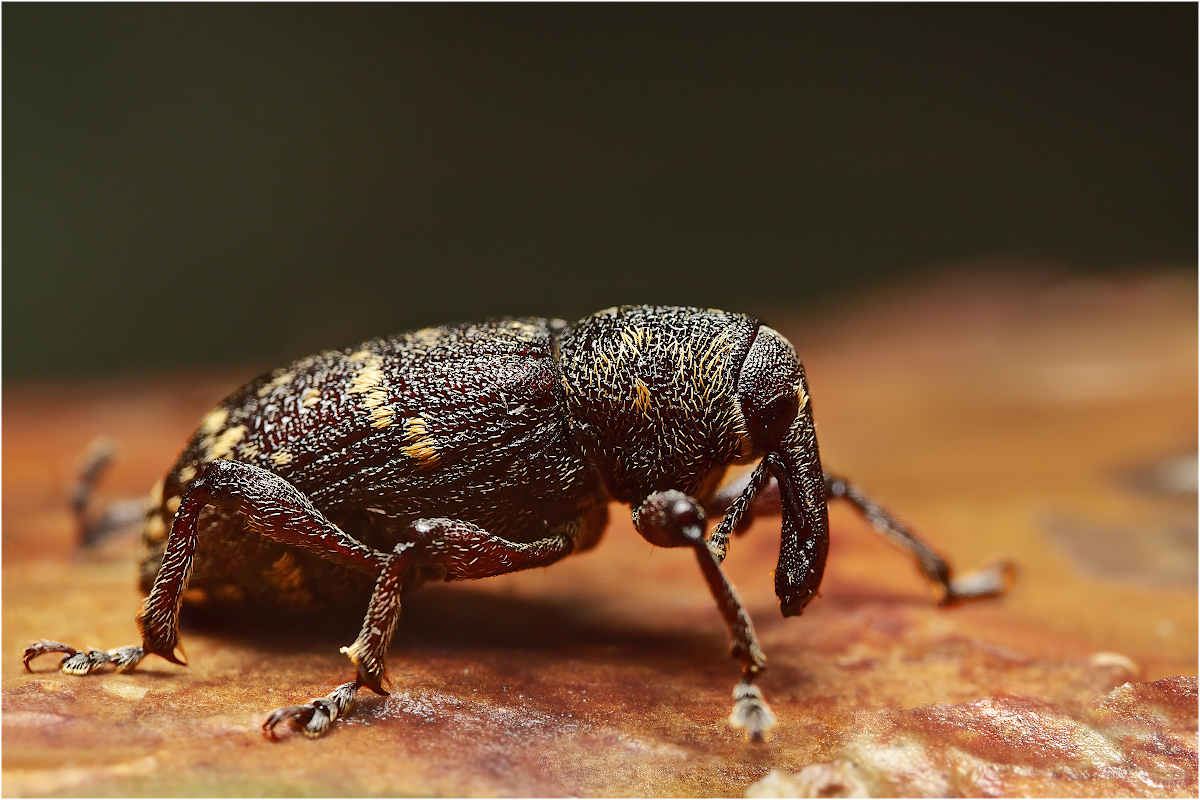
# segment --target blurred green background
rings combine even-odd
[[[532,313],[574,318],[614,303],[667,302],[754,311],[769,308],[819,309],[865,287],[902,280],[928,265],[1013,256],[1052,260],[1074,270],[1118,269],[1156,263],[1194,271],[1197,254],[1197,5],[239,5],[8,5],[3,8],[3,377],[131,372],[274,361],[404,328],[491,315]]]

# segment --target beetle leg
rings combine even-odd
[[[743,534],[755,516],[765,512],[759,507],[763,504],[761,496],[767,488],[774,487],[774,514],[780,513],[778,487],[773,477],[768,485],[764,486],[766,479],[770,477],[764,462],[760,462],[755,468],[720,488],[705,505],[705,511],[713,516],[724,516],[709,538],[708,546],[718,560],[723,560],[727,553],[727,543],[730,532]]]
[[[743,662],[743,674],[733,693],[735,701],[729,720],[733,727],[744,730],[749,740],[762,741],[775,724],[775,717],[752,682],[767,666],[767,661],[758,641],[748,614],[705,538],[705,513],[695,500],[682,492],[671,490],[650,494],[633,513],[633,521],[640,534],[654,545],[666,547],[691,547],[696,555],[702,573],[725,621],[731,637],[731,656]]]
[[[262,724],[264,736],[272,740],[279,740],[275,730],[278,725],[286,720],[292,727],[300,727],[307,738],[316,738],[324,734],[332,723],[352,710],[356,702],[356,696],[360,683],[356,680],[340,685],[323,698],[316,698],[308,704],[283,707],[272,712]]]
[[[226,460],[213,461],[185,494],[175,518],[161,568],[136,620],[143,637],[142,644],[108,651],[90,650],[84,653],[57,642],[38,642],[25,651],[26,668],[32,659],[49,652],[67,653],[59,668],[69,674],[87,674],[112,663],[119,672],[133,668],[148,654],[156,654],[174,663],[185,664],[177,632],[180,605],[190,577],[193,557],[198,545],[198,518],[206,505],[233,506],[245,515],[248,528],[277,541],[311,550],[334,562],[375,574],[386,561],[387,556],[362,545],[324,518],[304,495],[279,476],[255,466]]]
[[[51,653],[63,653],[64,657],[60,663],[60,670],[66,674],[83,675],[88,674],[110,664],[115,665],[115,672],[122,672],[132,668],[144,657],[141,647],[129,646],[106,651],[90,648],[85,652],[78,651],[72,647],[57,641],[41,640],[28,646],[24,653],[23,662],[26,669],[31,672],[30,663],[34,658]]]
[[[379,694],[387,694],[382,685],[387,681],[385,655],[400,614],[400,596],[406,581],[411,581],[414,575],[433,573],[447,580],[464,580],[491,577],[531,568],[547,566],[574,552],[583,529],[582,520],[576,520],[554,531],[548,537],[528,543],[513,542],[496,536],[469,522],[444,518],[418,519],[410,524],[406,533],[408,540],[397,545],[380,574],[360,633],[355,642],[342,650],[356,665],[359,683]]]
[[[178,617],[183,595],[191,575],[194,554],[198,545],[198,522],[201,511],[209,505],[237,508],[245,518],[247,528],[276,541],[307,549],[335,563],[373,573],[379,569],[386,556],[365,546],[325,519],[306,496],[281,477],[257,466],[228,460],[220,460],[210,463],[204,472],[187,490],[176,514],[159,573],[137,619],[145,650],[175,663],[185,664],[176,654],[178,646]]]
[[[910,555],[923,575],[940,591],[939,605],[948,606],[1000,596],[1010,590],[1017,571],[1011,560],[998,560],[966,575],[954,576],[952,566],[944,556],[885,508],[847,479],[825,472],[824,477],[827,500],[841,499],[850,503],[876,530],[893,544]],[[781,514],[781,503],[777,479],[770,475],[748,504],[745,499],[760,471],[756,469],[721,487],[706,506],[710,513],[727,515],[710,538],[710,548],[719,549],[718,557],[723,557],[729,531],[740,534],[757,516],[772,516]]]
[[[575,551],[581,543],[586,526],[582,517],[552,531],[546,538],[527,543],[512,542],[496,536],[469,522],[442,518],[419,519],[409,525],[403,542],[396,546],[380,572],[360,633],[354,643],[340,650],[356,665],[356,679],[339,687],[327,697],[315,700],[308,705],[283,707],[269,715],[263,725],[264,735],[275,740],[275,727],[286,719],[293,727],[302,727],[306,737],[320,736],[334,720],[348,711],[359,688],[367,688],[381,695],[387,695],[386,653],[401,614],[401,596],[406,584],[431,574],[453,580],[485,578],[551,564]]]
[[[70,496],[70,504],[78,532],[77,547],[80,552],[89,550],[118,532],[129,530],[143,518],[145,501],[139,499],[114,501],[97,511],[92,512],[91,507],[97,483],[110,464],[115,454],[115,446],[108,439],[98,438],[92,442],[84,456]]]
[[[936,549],[922,539],[895,516],[876,502],[856,485],[841,477],[825,473],[826,498],[847,500],[881,534],[890,542],[910,555],[920,571],[940,592],[939,605],[948,606],[1000,596],[1010,590],[1016,575],[1015,565],[1007,560],[997,560],[976,571],[957,577],[953,576],[953,567]]]

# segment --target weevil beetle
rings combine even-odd
[[[84,652],[46,639],[28,647],[23,661],[51,652],[65,653],[60,670],[81,676],[112,664],[118,672],[131,669],[150,653],[182,665],[177,626],[181,605],[200,593],[213,601],[300,606],[361,596],[368,607],[360,635],[343,651],[355,665],[355,678],[310,703],[278,709],[266,718],[263,732],[272,739],[282,721],[317,737],[350,709],[360,687],[386,695],[386,653],[400,613],[400,592],[426,581],[477,579],[546,565],[596,545],[607,522],[609,501],[627,503],[637,531],[654,546],[691,548],[731,635],[733,657],[743,665],[729,721],[752,739],[762,739],[776,721],[754,681],[767,666],[748,615],[721,567],[730,534],[757,513],[781,513],[781,543],[774,584],[784,617],[800,614],[820,586],[828,548],[827,500],[846,499],[879,531],[910,554],[947,604],[996,596],[1009,587],[1013,568],[1004,561],[955,580],[945,559],[851,483],[822,471],[805,373],[789,341],[755,318],[711,309],[631,306],[603,310],[574,324],[544,319],[507,319],[415,331],[301,359],[244,385],[205,416],[170,470],[149,496],[142,532],[140,645]],[[727,466],[756,459],[760,462],[741,482],[720,488]],[[707,515],[724,517],[707,536]]]

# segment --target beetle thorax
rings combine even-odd
[[[600,312],[570,327],[563,335],[559,361],[569,422],[586,455],[596,464],[615,499],[635,503],[653,491],[674,489],[702,495],[729,464],[745,454],[747,435],[736,395],[738,372],[759,323],[745,316],[717,311],[672,307],[622,307]]]

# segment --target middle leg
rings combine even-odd
[[[443,518],[421,519],[409,524],[404,540],[396,546],[380,573],[359,635],[351,645],[341,649],[356,666],[356,679],[339,686],[326,697],[313,700],[309,704],[280,708],[267,717],[263,725],[264,736],[276,740],[276,726],[285,721],[311,738],[321,736],[337,718],[349,711],[359,688],[367,688],[382,696],[387,694],[386,653],[400,616],[402,591],[425,578],[436,577],[446,580],[464,580],[490,577],[551,564],[577,550],[585,530],[585,517],[549,531],[547,537],[528,543],[513,542],[494,535],[469,522]]]

